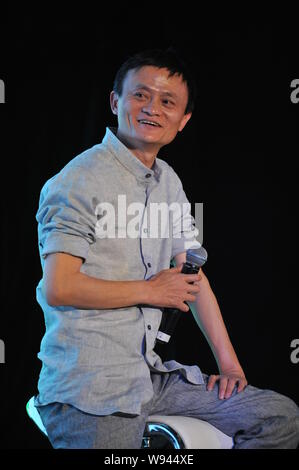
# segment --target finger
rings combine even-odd
[[[192,283],[199,280],[199,275],[197,274],[183,274],[185,277],[185,281],[189,283]]]
[[[246,379],[240,379],[239,382],[237,390],[237,393],[239,393],[245,389],[248,383]]]
[[[185,299],[186,302],[195,302],[196,300],[196,296],[191,294],[186,294]]]
[[[214,387],[217,380],[219,376],[215,375],[211,375],[209,378],[207,386],[207,390],[209,391],[213,390]]]
[[[192,285],[188,286],[188,292],[198,292],[200,291],[200,287],[199,286],[195,284],[190,284]]]
[[[183,311],[184,312],[188,312],[189,310],[189,306],[187,305],[183,302],[182,303],[179,307],[179,309]]]
[[[228,382],[228,378],[226,377],[220,377],[219,390],[219,397],[220,399],[224,399],[225,394]]]
[[[238,379],[233,378],[232,380],[232,378],[228,380],[228,382],[224,398],[226,399],[231,397],[233,391],[235,387],[238,380]]]

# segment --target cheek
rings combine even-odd
[[[169,127],[169,131],[172,133],[177,133],[181,125],[182,121],[181,117],[176,116],[178,115],[168,114],[167,119]]]
[[[138,116],[138,114],[140,111],[140,105],[138,105],[138,103],[133,102],[129,100],[125,103],[124,108],[124,114],[129,115],[133,117]]]
[[[129,105],[128,104],[124,104],[119,110],[118,117],[119,123],[121,123],[124,125],[128,126],[132,120],[132,111]]]
[[[167,110],[165,113],[165,115],[169,123],[173,126],[179,126],[180,123],[183,117],[180,111],[176,110]]]

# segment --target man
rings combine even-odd
[[[234,448],[292,448],[297,446],[299,418],[297,405],[287,398],[269,390],[262,391],[249,385],[228,336],[217,301],[202,268],[198,275],[187,275],[180,272],[186,257],[186,249],[200,247],[195,238],[193,222],[180,179],[169,165],[157,157],[160,148],[169,143],[181,132],[191,117],[194,101],[194,84],[185,65],[171,50],[163,51],[156,50],[141,53],[128,59],[118,71],[111,96],[111,108],[118,120],[118,129],[108,129],[102,142],[73,159],[56,175],[47,182],[42,190],[37,216],[43,277],[37,288],[37,298],[44,312],[46,327],[39,356],[43,364],[39,380],[39,392],[36,403],[52,444],[56,448],[140,448],[148,414],[183,415],[205,420],[234,438]],[[199,322],[217,360],[220,373],[209,377],[196,366],[186,366],[173,361],[163,363],[154,350],[163,307],[175,307],[185,312],[188,308],[185,302],[195,302]],[[182,211],[169,211],[170,230],[167,236],[149,236],[152,228],[148,208],[160,203],[177,203]],[[135,214],[136,207],[141,209],[137,227],[125,218]],[[177,267],[168,269],[173,258]],[[120,201],[127,209],[124,216]]]

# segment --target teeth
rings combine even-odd
[[[140,120],[139,122],[155,126],[158,126],[158,124],[145,120]]]

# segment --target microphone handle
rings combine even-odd
[[[163,310],[161,322],[157,336],[156,342],[162,344],[167,344],[169,341],[174,331],[180,317],[183,312],[179,309],[175,308],[164,308]],[[200,268],[201,267],[189,263],[184,263],[182,268],[181,273],[188,274],[197,274]],[[186,304],[187,306],[187,302],[183,302]]]

